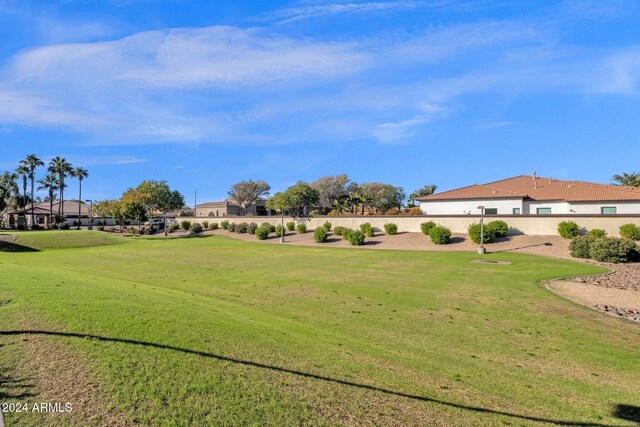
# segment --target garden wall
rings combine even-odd
[[[611,236],[617,237],[619,233],[619,227],[624,224],[633,223],[640,225],[640,214],[634,215],[493,215],[485,217],[485,221],[503,220],[511,227],[510,234],[547,235],[557,235],[557,225],[563,221],[574,221],[587,230],[595,228],[603,229]],[[386,223],[397,223],[399,232],[420,232],[420,223],[432,221],[449,228],[455,233],[466,233],[468,226],[472,223],[480,221],[480,215],[458,215],[398,216],[366,215],[364,216],[315,216],[311,218],[303,218],[295,219],[296,222],[305,222],[308,228],[313,229],[321,225],[326,221],[331,222],[332,226],[341,226],[351,228],[358,228],[361,223],[368,222],[376,229],[383,230]],[[260,224],[267,222],[277,226],[281,220],[280,216],[227,216],[210,218],[200,217],[180,217],[177,221],[188,220],[194,222],[220,222],[226,220],[230,222],[253,222]],[[285,223],[293,219],[289,217],[285,217]]]

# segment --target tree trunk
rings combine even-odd
[[[34,183],[35,177],[32,177],[31,180],[31,224],[32,230],[34,225],[35,220],[34,211]]]
[[[50,202],[50,211],[49,228],[52,228],[53,220],[53,195],[54,193],[52,189],[51,188],[49,192]]]
[[[77,229],[80,230],[81,218],[81,210],[82,190],[82,179],[79,179],[79,192],[78,211],[78,225]]]

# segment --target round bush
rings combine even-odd
[[[197,234],[202,233],[203,229],[203,226],[199,223],[195,223],[191,225],[190,230],[191,234]]]
[[[343,232],[345,229],[345,227],[338,226],[334,228],[334,234],[338,236],[342,236]]]
[[[328,230],[323,226],[324,227],[319,227],[315,229],[314,234],[314,238],[315,242],[320,243],[326,243],[328,238]]]
[[[260,240],[266,240],[268,237],[270,233],[270,228],[263,226],[256,228],[254,233],[257,239]]]
[[[589,259],[591,257],[590,252],[591,246],[596,239],[595,237],[590,235],[584,236],[578,236],[572,239],[569,245],[569,250],[572,257]]]
[[[328,222],[328,221],[324,223],[322,227],[328,232],[331,231],[332,227],[332,226],[331,222]]]
[[[580,235],[580,226],[573,221],[564,221],[558,224],[558,232],[560,236],[566,239],[570,239],[576,237]]]
[[[509,228],[506,222],[499,220],[495,220],[497,221],[492,221],[486,224],[487,229],[496,237],[504,237],[507,235]]]
[[[217,230],[219,226],[219,224],[215,222],[209,224],[209,229],[212,230]]]
[[[248,224],[246,232],[247,234],[251,234],[251,235],[255,234],[255,231],[258,227],[257,223],[253,222],[252,222]]]
[[[606,237],[607,235],[606,231],[602,229],[593,229],[588,232],[588,235],[594,238],[599,238]]]
[[[432,242],[436,244],[448,244],[450,240],[452,234],[450,229],[446,227],[437,225],[438,226],[431,227],[429,231],[429,236]]]
[[[286,229],[289,231],[293,231],[295,228],[295,222],[291,221],[286,223]]]
[[[235,226],[235,232],[240,233],[247,233],[248,229],[248,223],[244,222],[240,223]]]
[[[374,230],[370,223],[367,222],[360,225],[361,232],[362,231],[366,236],[367,237],[374,237]]]
[[[365,235],[362,231],[358,230],[351,230],[348,234],[348,241],[352,244],[350,245],[358,246],[363,244],[365,240]]]
[[[205,220],[205,221],[202,222],[202,225],[203,229],[208,229],[209,227],[209,222]]]
[[[180,224],[183,229],[187,231],[189,230],[191,226],[191,222],[187,220],[182,220]]]
[[[234,232],[236,227],[236,223],[229,223],[227,226],[227,230],[230,232]]]
[[[261,224],[261,227],[266,227],[270,232],[274,232],[276,231],[276,227],[269,223],[265,222]]]
[[[428,235],[429,235],[429,231],[434,227],[436,226],[435,222],[431,221],[427,221],[429,222],[421,223],[420,226],[421,230],[423,234]]]
[[[307,228],[306,224],[302,223],[303,224],[298,224],[296,228],[297,232],[297,233],[301,234],[306,233],[307,229]]]
[[[278,237],[282,237],[285,233],[284,232],[284,228],[283,230],[282,226],[279,225],[275,227],[275,232]]]
[[[155,233],[155,229],[152,225],[144,230],[144,234],[147,235],[153,235]]]
[[[364,233],[367,229],[372,228],[371,224],[369,222],[365,222],[365,223],[360,224],[359,229]]]
[[[478,223],[472,223],[468,228],[468,234],[470,238],[474,243],[479,244],[481,243],[481,225]],[[483,243],[489,243],[494,240],[494,235],[485,225],[483,232]]]
[[[226,230],[228,229],[229,221],[225,220],[224,220],[220,223],[221,229]]]
[[[632,240],[640,240],[640,227],[634,224],[630,223],[631,224],[625,224],[620,227],[619,232],[621,237]]]
[[[590,257],[596,261],[616,263],[623,262],[627,262],[633,259],[637,254],[637,250],[635,242],[629,239],[609,237],[606,237],[595,240],[591,245],[590,250]]]
[[[398,230],[398,226],[396,224],[392,223],[386,223],[388,224],[384,224],[384,227],[386,234],[391,235],[396,235]]]
[[[343,240],[345,240],[349,241],[349,236],[355,231],[353,230],[348,228],[344,228],[342,232],[342,236]]]

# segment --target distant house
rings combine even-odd
[[[228,199],[227,200],[216,202],[208,202],[196,205],[195,209],[196,213],[196,217],[213,217],[234,216],[238,216],[242,215],[240,206]],[[248,206],[245,211],[244,215],[249,216],[263,216],[270,215],[269,210],[265,207],[266,199],[258,199],[255,203]]]
[[[72,226],[78,219],[79,208],[80,210],[80,220],[83,225],[87,225],[91,216],[90,207],[83,203],[75,201],[64,201],[64,219]],[[34,220],[35,224],[45,227],[49,227],[50,217],[57,215],[60,211],[60,201],[53,201],[53,211],[50,210],[50,203],[46,202],[36,203],[33,207]],[[32,210],[30,204],[24,209],[18,209],[7,213],[6,223],[11,227],[31,226],[31,216]]]
[[[601,184],[578,181],[559,180],[524,175],[484,184],[477,184],[419,198],[421,211],[427,215],[454,215],[479,214],[478,206],[484,206],[486,215],[543,215],[558,214],[562,215],[595,214],[609,215],[622,214],[640,214],[640,188]]]

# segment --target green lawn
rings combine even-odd
[[[0,253],[0,401],[42,401],[47,384],[54,389],[46,397],[64,402],[70,394],[55,374],[40,380],[33,368],[63,354],[67,365],[87,368],[76,375],[88,376],[103,393],[97,403],[132,423],[144,425],[536,425],[538,419],[565,425],[636,425],[640,395],[640,326],[571,303],[546,290],[542,281],[557,277],[602,272],[599,267],[520,254],[491,254],[486,258],[512,261],[511,265],[471,264],[476,254],[303,247],[247,243],[220,237],[159,239],[119,238],[103,232],[22,232],[13,243],[22,251]],[[95,416],[81,421],[68,415],[5,414],[8,425],[98,425],[106,421],[85,404],[84,411]]]

